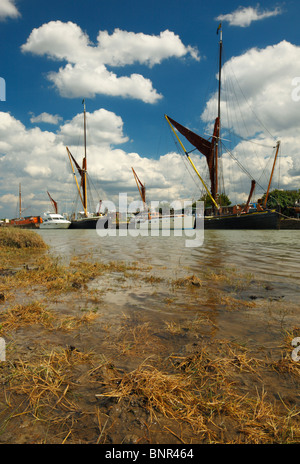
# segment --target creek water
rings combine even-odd
[[[38,232],[50,247],[50,253],[68,260],[74,256],[83,257],[89,256],[105,262],[114,261],[136,262],[147,265],[151,265],[158,272],[162,271],[172,278],[176,278],[183,271],[196,273],[205,271],[224,272],[228,269],[235,269],[241,273],[251,273],[256,279],[270,282],[286,290],[296,304],[300,295],[300,230],[270,230],[262,231],[248,230],[242,231],[208,230],[204,232],[204,239],[201,246],[186,246],[188,242],[193,244],[193,236],[187,236],[193,231],[182,231],[182,236],[177,236],[171,231],[169,236],[131,236],[129,231],[122,231],[128,236],[112,236],[100,237],[95,230],[70,230],[39,230]]]
[[[80,259],[91,259],[103,262],[114,262],[137,263],[140,267],[151,268],[146,279],[145,274],[137,272],[136,277],[127,279],[115,272],[91,283],[90,288],[103,291],[103,308],[105,320],[117,321],[125,312],[135,325],[137,320],[145,322],[157,327],[162,327],[166,322],[182,324],[200,315],[208,318],[213,321],[211,335],[232,339],[251,340],[256,344],[266,345],[270,346],[277,343],[283,332],[299,326],[300,316],[300,230],[233,231],[209,230],[204,232],[204,239],[201,246],[186,247],[187,242],[193,243],[192,231],[182,231],[182,236],[177,236],[171,231],[169,236],[131,236],[128,231],[123,231],[126,236],[112,236],[100,237],[95,230],[48,230],[39,232],[50,247],[50,253],[67,261],[76,256]],[[188,276],[195,276],[203,282],[200,288],[192,286],[174,289],[172,283]]]

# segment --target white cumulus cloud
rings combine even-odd
[[[148,103],[154,103],[163,97],[153,87],[151,80],[138,73],[133,73],[129,75],[117,75],[111,68],[138,64],[150,67],[159,64],[164,60],[172,57],[179,58],[189,55],[194,59],[199,59],[197,49],[183,44],[178,35],[168,30],[163,31],[158,36],[129,32],[117,29],[111,34],[106,31],[99,31],[96,44],[92,43],[86,33],[77,25],[72,22],[51,21],[32,31],[26,42],[21,48],[23,52],[30,52],[37,55],[44,55],[53,60],[64,62],[58,71],[53,71],[48,74],[48,78],[64,97],[93,97],[97,94],[101,94],[138,99]]]
[[[292,84],[294,76],[299,74],[298,64],[300,59],[300,47],[285,41],[276,44],[262,49],[252,48],[239,56],[233,57],[224,64],[222,69],[223,81],[221,96],[221,125],[223,129],[224,144],[229,146],[230,133],[238,134],[239,138],[235,138],[233,152],[236,157],[248,171],[263,187],[267,186],[273,160],[274,148],[277,140],[281,141],[280,159],[277,165],[275,179],[279,179],[279,183],[275,180],[273,186],[290,189],[300,189],[300,145],[298,136],[299,102],[292,100],[292,93],[295,89]],[[202,120],[207,123],[210,132],[217,110],[217,94],[214,94],[207,102],[206,106],[201,116]],[[237,188],[237,178],[231,178],[232,185],[227,187],[242,191]],[[225,155],[224,164],[228,163]],[[246,138],[249,142],[242,140]]]
[[[28,214],[42,214],[51,207],[47,192],[58,202],[60,210],[72,212],[72,205],[77,193],[76,186],[67,153],[67,145],[80,166],[83,158],[83,114],[77,114],[69,121],[62,124],[56,132],[42,130],[38,127],[28,128],[9,113],[0,112],[0,217],[13,217],[18,214],[17,207],[19,182],[22,188],[22,204]],[[101,199],[111,201],[118,205],[118,193],[128,192],[128,201],[140,200],[139,194],[131,168],[135,169],[143,183],[147,183],[147,200],[176,200],[180,198],[190,198],[190,178],[182,179],[182,156],[176,153],[163,154],[159,159],[148,159],[135,152],[128,152],[120,146],[129,139],[124,132],[122,117],[101,108],[91,113],[87,111],[87,169],[93,184],[97,187]]]
[[[272,10],[261,10],[259,4],[255,7],[240,7],[231,13],[226,14],[222,14],[217,17],[216,20],[221,21],[226,21],[232,26],[247,27],[254,21],[262,20],[271,17],[276,16],[282,13],[281,7],[277,7]]]
[[[31,113],[32,115],[30,119],[31,122],[34,123],[46,123],[56,125],[62,120],[62,117],[58,115],[53,115],[46,112],[44,112],[37,116]]]
[[[14,0],[1,0],[0,3],[0,20],[2,20],[8,18],[16,18],[20,16],[20,14],[17,8],[16,8]]]

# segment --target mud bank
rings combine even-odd
[[[13,254],[1,248],[2,266],[0,270],[0,335],[6,342],[6,361],[0,363],[0,443],[141,444],[260,443],[300,443],[299,403],[300,363],[292,358],[292,340],[300,336],[299,321],[299,305],[277,288],[231,269],[224,273],[203,272],[196,275],[185,269],[173,280],[162,269],[131,262],[104,262],[75,258],[65,265],[46,251],[20,251]]]

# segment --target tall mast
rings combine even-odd
[[[21,204],[21,183],[19,183],[19,217],[20,219],[22,215]]]
[[[221,112],[221,80],[222,58],[222,27],[221,22],[218,28],[217,32],[218,34],[220,29],[219,51],[219,74],[218,97],[218,124],[216,137],[215,160],[214,159],[215,171],[215,199],[217,202],[218,192],[218,157],[219,153],[220,137],[220,124],[221,118],[220,120]]]
[[[86,111],[85,100],[83,100],[84,108],[84,156],[86,160]]]
[[[280,141],[278,141],[276,145],[276,150],[273,165],[270,177],[268,186],[267,191],[264,202],[264,208],[266,208],[267,204],[267,202],[271,185],[274,172],[276,162],[280,145]]]
[[[87,165],[86,146],[86,111],[85,100],[83,100],[84,108],[84,156],[82,170],[83,168],[83,176],[82,180],[83,196],[84,203],[83,205],[85,214],[87,217]]]

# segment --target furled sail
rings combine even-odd
[[[143,202],[145,205],[146,201],[146,189],[144,184],[142,184],[142,183],[138,177],[135,171],[132,166],[132,169],[137,185],[138,188]]]
[[[215,197],[216,191],[216,182],[214,164],[214,157],[216,141],[219,136],[219,118],[217,117],[215,121],[213,136],[211,141],[204,138],[193,132],[180,124],[168,116],[168,118],[171,123],[186,139],[206,157],[210,178],[211,186],[211,190],[213,197]]]
[[[47,193],[54,208],[56,214],[58,214],[58,207],[57,202],[53,199],[48,191],[47,192]]]

